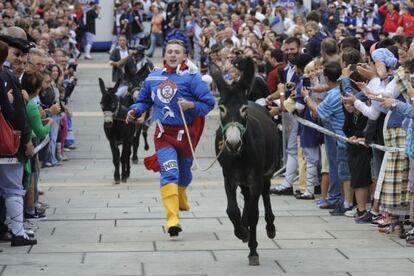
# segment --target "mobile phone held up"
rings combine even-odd
[[[302,82],[303,87],[307,89],[309,89],[311,86],[311,82],[309,77],[303,77]]]

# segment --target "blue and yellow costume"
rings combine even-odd
[[[154,136],[155,147],[160,165],[161,179],[160,177],[161,194],[166,211],[167,223],[167,228],[170,234],[171,227],[178,228],[181,230],[178,214],[179,210],[189,210],[189,206],[187,202],[186,187],[191,183],[192,177],[191,168],[193,160],[180,111],[177,101],[181,98],[195,103],[195,107],[184,112],[185,119],[189,128],[189,132],[194,144],[194,129],[192,126],[193,119],[198,116],[205,116],[213,109],[215,101],[207,85],[203,82],[199,73],[186,68],[185,64],[181,64],[180,70],[155,69],[145,80],[137,100],[130,108],[135,110],[137,118],[152,106],[154,107],[153,116],[156,121],[156,128]]]

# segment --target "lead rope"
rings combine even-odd
[[[220,150],[215,159],[207,168],[202,168],[199,164],[195,154],[193,145],[191,139],[190,135],[186,121],[181,105],[179,105],[178,104],[181,115],[186,133],[187,138],[189,143],[190,148],[193,158],[195,165],[192,169],[195,170],[206,171],[210,169],[215,163],[223,152],[224,150],[224,144],[219,146]]]

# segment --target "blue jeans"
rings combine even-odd
[[[55,166],[58,162],[56,158],[56,150],[58,134],[60,126],[61,117],[60,114],[55,114],[50,117],[53,119],[53,123],[50,128],[49,137],[50,135],[50,141],[48,147],[48,154],[46,155],[45,162],[48,162]]]
[[[328,197],[328,201],[332,202],[337,201],[341,199],[341,185],[338,174],[337,157],[337,151],[336,140],[333,138],[329,136],[325,135],[325,143],[328,160],[329,166],[329,180]]]
[[[151,33],[151,45],[149,50],[148,53],[149,56],[153,56],[155,49],[157,45],[158,44],[162,46],[163,44],[163,37],[162,33]]]

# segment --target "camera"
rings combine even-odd
[[[304,88],[309,89],[311,86],[311,82],[309,77],[303,77],[302,81],[303,85]]]
[[[357,68],[357,64],[351,64],[350,69],[352,72],[355,72]]]

